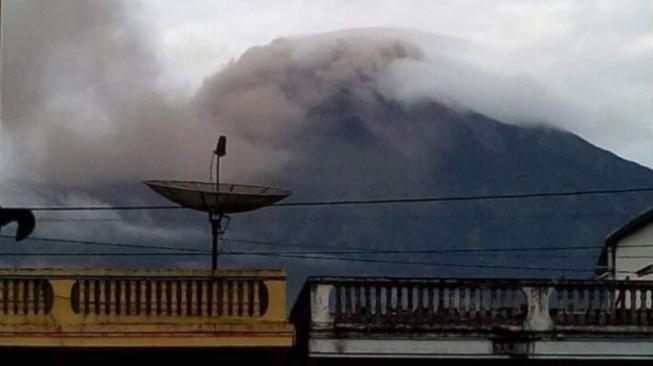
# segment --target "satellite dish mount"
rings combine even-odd
[[[225,233],[230,221],[230,217],[225,215],[223,211],[220,211],[219,204],[219,194],[215,196],[215,205],[216,210],[209,212],[209,221],[211,225],[212,241],[212,263],[211,268],[213,272],[217,271],[219,248],[219,236]],[[216,148],[213,153],[213,157],[217,157],[215,170],[216,176],[216,192],[220,192],[220,159],[226,155],[226,137],[222,135],[219,136]],[[224,227],[222,225],[224,219],[226,219],[226,223]],[[211,165],[211,173],[213,168]]]
[[[151,180],[143,182],[161,195],[174,202],[184,207],[208,213],[211,226],[212,242],[212,254],[211,267],[214,274],[218,268],[219,239],[229,226],[230,218],[227,214],[253,211],[273,204],[291,195],[291,191],[265,186],[220,183],[220,159],[226,155],[226,136],[219,136],[217,145],[211,156],[210,182],[159,180]],[[217,155],[215,167],[216,180],[213,182],[213,162]]]

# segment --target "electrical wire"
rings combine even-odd
[[[541,267],[532,267],[482,264],[456,264],[445,262],[433,262],[411,261],[388,260],[363,258],[339,257],[316,256],[308,255],[282,254],[242,252],[224,252],[221,254],[240,256],[263,256],[287,258],[310,259],[334,261],[341,261],[384,264],[413,265],[435,267],[469,268],[482,269],[507,270],[540,271],[590,273],[594,273],[594,270],[579,269],[571,268]]]
[[[653,192],[653,187],[646,187],[642,188],[613,189],[595,190],[589,190],[554,192],[546,192],[519,194],[508,194],[486,195],[427,197],[353,200],[313,201],[278,203],[268,207],[296,207],[319,206],[364,205],[391,204],[426,203],[439,202],[457,202],[487,200],[503,200],[558,197],[614,194]],[[19,207],[35,211],[95,211],[118,210],[156,210],[179,209],[184,208],[183,206],[173,205],[145,205],[141,206],[111,205],[106,206],[53,206]]]
[[[137,244],[121,243],[105,242],[84,240],[66,239],[39,237],[30,236],[24,240],[39,242],[58,243],[63,243],[79,245],[101,246],[108,247],[139,249],[150,249],[171,250],[181,252],[211,253],[210,251],[191,248],[182,248],[157,245],[149,245]],[[0,238],[7,239],[14,239],[14,236],[4,235],[0,235]]]
[[[347,247],[343,251],[342,246],[335,247],[327,246],[307,245],[303,246],[280,242],[225,238],[221,238],[220,241],[250,244],[258,244],[291,248],[291,250],[270,252],[254,251],[247,252],[253,254],[270,254],[279,253],[292,255],[301,254],[316,254],[339,255],[357,254],[366,255],[399,254],[445,254],[468,253],[544,252],[549,251],[566,251],[596,249],[600,249],[604,246],[589,245],[561,246],[525,247],[481,248],[435,249],[413,249],[409,248],[397,249],[385,249],[354,247]],[[66,243],[80,245],[101,246],[123,248],[172,250],[183,252],[211,253],[207,250],[192,248],[184,248],[169,246],[123,243],[68,239],[32,236],[24,240],[39,242],[58,243]],[[649,247],[653,244],[644,243],[640,245],[633,245],[628,247]],[[14,240],[13,236],[0,234],[0,238]],[[303,251],[294,251],[293,248],[301,248],[314,249]]]

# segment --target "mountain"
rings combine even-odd
[[[49,179],[26,188],[37,193],[43,205],[162,204],[169,203],[137,182],[141,179],[195,179],[208,176],[209,154],[219,133],[229,136],[229,152],[222,164],[222,179],[236,183],[270,184],[294,191],[289,201],[348,200],[438,196],[471,196],[627,188],[653,186],[653,173],[558,127],[572,125],[575,114],[525,77],[503,79],[463,60],[468,48],[478,46],[453,39],[389,30],[368,29],[281,39],[251,49],[206,80],[188,105],[177,105],[165,124],[141,124],[142,112],[162,119],[170,110],[139,102],[115,107],[129,112],[128,128],[113,136],[122,142],[116,145],[101,137],[57,139],[58,150],[67,158],[54,160],[79,173],[63,180]],[[314,258],[222,255],[222,266],[280,267],[289,269],[292,294],[307,275],[330,274],[544,277],[590,277],[606,234],[653,204],[653,193],[626,194],[402,204],[269,208],[233,217],[226,239],[250,239],[268,242],[260,244],[226,240],[221,244],[225,251],[255,250],[260,251],[345,249],[360,248],[369,252],[359,261],[337,261]],[[37,235],[103,241],[209,248],[209,230],[204,214],[183,210],[166,211],[122,211],[102,214],[106,221],[92,221],[99,217],[86,212],[64,217],[88,219],[83,225],[40,220]],[[208,258],[142,257],[98,258],[47,259],[46,266],[206,267]],[[522,252],[481,252],[493,248],[579,247],[591,247],[585,250]],[[481,250],[475,252],[431,254],[401,253],[410,249],[449,250]],[[7,265],[34,265],[30,258],[6,258]],[[89,177],[86,187],[64,183]],[[88,246],[66,244],[71,251],[89,250]],[[397,250],[395,254],[373,255],[377,249]],[[429,265],[388,263],[394,261],[431,263]],[[18,198],[27,197],[16,183]]]
[[[304,126],[293,134],[289,146],[292,158],[275,178],[275,184],[293,189],[296,200],[347,199],[403,197],[487,195],[569,191],[653,186],[653,171],[594,146],[574,134],[546,126],[518,126],[505,123],[472,111],[459,112],[434,101],[407,106],[377,96],[373,101],[360,102],[347,97],[345,102],[338,97],[315,108],[309,113]],[[463,253],[443,255],[401,254],[363,257],[383,260],[432,262],[443,264],[429,266],[358,262],[295,260],[285,262],[297,279],[309,274],[349,275],[354,274],[401,275],[557,277],[589,277],[603,241],[610,231],[653,203],[653,194],[638,193],[571,197],[437,203],[270,209],[239,218],[229,235],[236,237],[239,230],[249,231],[248,237],[318,248],[421,249],[485,249],[507,247],[530,248],[541,247],[590,246],[594,249],[549,252],[487,253]],[[541,269],[496,268],[492,266],[532,267]],[[227,262],[242,264],[245,259],[239,258]]]
[[[257,160],[275,162],[255,165],[263,170],[257,180],[291,189],[295,201],[378,199],[393,197],[466,196],[653,187],[653,170],[623,159],[559,127],[570,123],[551,118],[570,118],[576,114],[557,113],[569,109],[530,81],[520,84],[487,73],[458,58],[468,44],[437,39],[426,48],[411,35],[386,30],[380,34],[367,30],[275,40],[268,45],[250,49],[239,59],[206,81],[195,99],[207,128],[222,130],[263,154]],[[294,287],[308,274],[350,275],[354,274],[589,278],[606,235],[640,211],[653,205],[653,193],[624,194],[409,204],[270,208],[234,218],[228,236],[246,238],[296,245],[296,250],[353,249],[369,250],[362,261],[337,261],[312,258],[295,258],[226,256],[222,261],[228,265],[280,266],[289,268]],[[436,250],[556,247],[591,247],[584,250],[521,252],[485,252],[373,255],[374,250],[432,249]],[[229,250],[278,250],[269,246],[227,242]],[[393,264],[388,261],[422,262],[434,265]],[[496,99],[491,96],[510,89],[516,92]]]

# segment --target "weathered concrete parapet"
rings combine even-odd
[[[653,282],[530,279],[429,278],[344,277],[311,277],[307,282],[294,310],[302,316],[297,324],[306,340],[306,350],[308,358],[338,362],[345,358],[392,359],[495,359],[526,358],[554,360],[653,360]]]
[[[523,290],[526,296],[528,305],[528,311],[526,320],[524,322],[524,326],[526,330],[535,331],[547,331],[553,329],[554,324],[549,311],[549,298],[554,288],[538,286],[539,287],[523,287]]]
[[[213,272],[198,270],[104,270],[27,269],[0,269],[0,347],[143,347],[201,347],[258,347],[262,349],[288,349],[294,343],[294,328],[287,320],[285,272],[276,270],[245,270]]]

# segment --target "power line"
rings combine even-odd
[[[409,198],[383,199],[357,200],[340,200],[328,201],[277,203],[271,207],[315,206],[354,205],[386,204],[403,203],[453,202],[460,201],[491,200],[538,198],[573,196],[613,194],[648,192],[653,192],[653,188],[628,188],[630,189],[606,190],[591,190],[577,191],[516,194],[485,195],[465,196],[435,197]]]
[[[234,242],[282,247],[314,249],[315,250],[297,251],[290,250],[284,251],[251,251],[243,253],[260,254],[282,254],[295,255],[316,254],[341,255],[356,254],[371,255],[394,254],[445,254],[468,253],[487,253],[520,252],[564,251],[573,250],[599,249],[603,246],[580,245],[574,246],[517,247],[491,248],[469,248],[447,249],[413,249],[409,248],[397,249],[385,249],[354,247],[342,247],[302,245],[296,245],[288,243],[242,239],[222,238],[226,242]],[[151,249],[170,250],[182,252],[193,252],[207,254],[211,251],[194,248],[182,248],[169,246],[108,242],[40,237],[30,237],[25,240],[38,242],[57,243],[124,248],[141,249]],[[11,235],[0,235],[1,239],[15,239]],[[643,244],[630,247],[649,247],[649,245]]]
[[[444,215],[395,215],[373,216],[359,216],[343,215],[320,217],[294,216],[257,217],[256,221],[277,221],[281,220],[285,221],[294,220],[319,221],[378,221],[404,219],[415,221],[419,220],[448,221],[463,220],[480,221],[510,219],[553,219],[576,218],[611,217],[631,217],[633,214],[607,213],[595,213],[591,214],[525,214],[482,216],[462,215],[456,215],[452,216]],[[57,223],[78,222],[109,222],[113,221],[120,222],[126,220],[123,218],[39,218],[37,222],[53,222]],[[165,220],[158,219],[157,221],[177,221],[169,218]]]
[[[52,252],[0,252],[0,257],[4,256],[9,257],[42,257],[40,256],[65,257],[90,256],[99,256],[122,257],[135,256],[133,257],[141,256],[145,257],[150,256],[206,256],[211,253],[204,253],[182,252],[178,253],[164,252],[146,252],[136,253],[114,252],[72,252],[68,253]]]
[[[314,201],[299,202],[277,203],[269,207],[296,207],[319,206],[362,205],[393,204],[423,203],[442,202],[456,202],[486,200],[500,200],[557,197],[615,194],[653,192],[653,188],[649,187],[644,188],[635,188],[603,190],[588,190],[553,192],[546,192],[519,194],[482,195],[462,196],[425,197],[411,198],[370,199],[362,200],[348,200]],[[112,206],[65,206],[21,207],[35,211],[80,211],[135,210],[157,210],[180,209],[185,207],[174,205]]]
[[[337,255],[360,254],[371,255],[394,254],[444,254],[467,253],[503,252],[521,252],[544,251],[580,250],[581,249],[597,249],[597,246],[577,246],[573,247],[562,247],[516,248],[492,248],[470,249],[397,249],[385,250],[381,249],[359,250],[333,250],[303,251],[280,251],[277,253],[292,254],[316,254]],[[260,253],[264,254],[273,252],[259,252],[251,251],[247,253]]]
[[[507,270],[543,271],[564,272],[593,273],[593,270],[588,270],[568,268],[532,267],[493,265],[475,264],[457,264],[442,262],[429,262],[409,261],[387,260],[360,258],[301,255],[280,254],[239,252],[224,252],[221,254],[247,256],[245,255],[288,258],[303,259],[310,259],[336,261],[341,261],[388,264],[403,265],[414,265],[436,267],[469,268],[484,269]],[[63,253],[41,252],[0,252],[0,256],[9,257],[136,257],[171,256],[205,256],[209,253],[181,253],[159,252],[126,253],[122,252],[81,252]]]
[[[344,261],[370,263],[448,267],[457,268],[474,268],[504,270],[544,271],[565,272],[593,272],[593,270],[588,270],[568,268],[542,267],[532,267],[483,264],[458,264],[447,262],[430,262],[363,258],[326,256],[327,252],[264,252],[242,251],[224,251],[222,255],[249,256],[258,256],[303,259],[311,259],[333,261]],[[133,248],[162,249],[179,251],[183,252],[74,252],[70,253],[52,252],[0,252],[0,256],[11,257],[34,257],[38,256],[65,257],[88,257],[92,256],[109,257],[188,256],[209,256],[209,251],[176,248],[160,246],[148,246],[135,244],[117,243],[111,243],[92,241],[46,238],[29,238],[32,240],[37,241],[91,245],[113,246]],[[337,254],[388,254],[389,251],[370,251],[357,253],[347,252],[337,252]],[[531,250],[534,248],[505,248],[510,249]],[[487,248],[487,250],[503,250],[498,248]],[[447,253],[451,250],[440,250],[440,253]],[[1,238],[13,238],[10,236],[0,235]],[[408,253],[404,249],[403,253]],[[469,249],[478,251],[478,249]]]
[[[66,218],[62,219],[44,218],[40,218],[37,220],[39,223],[48,222],[58,223],[60,222],[64,223],[71,222],[110,222],[114,221],[119,222],[125,221],[124,219],[118,218]]]
[[[152,249],[171,250],[181,252],[210,253],[209,251],[205,250],[190,248],[181,248],[168,246],[135,244],[93,241],[86,240],[64,239],[55,238],[35,237],[31,236],[24,240],[39,242],[56,243],[63,243],[79,245],[101,246],[110,247],[140,249]],[[0,235],[0,238],[7,239],[14,239],[14,236],[4,235]]]
[[[304,259],[311,259],[335,261],[342,261],[385,264],[410,265],[414,265],[434,267],[472,268],[479,269],[512,270],[537,271],[569,272],[588,273],[594,273],[594,270],[575,269],[567,268],[543,267],[533,267],[494,265],[474,264],[456,264],[444,262],[431,262],[411,261],[389,260],[362,258],[340,257],[315,256],[311,255],[279,254],[263,253],[241,252],[224,252],[221,254],[241,256],[261,256]]]
[[[289,243],[243,239],[222,238],[221,240],[228,242],[235,242],[249,244],[281,247],[279,246],[294,248],[321,249],[326,250],[314,251],[288,252],[290,254],[295,254],[299,253],[304,254],[401,254],[405,253],[420,254],[432,254],[441,253],[445,254],[460,253],[502,252],[519,252],[542,251],[558,251],[575,250],[598,249],[603,248],[603,246],[589,245],[565,246],[527,247],[483,248],[436,249],[413,249],[409,248],[397,249],[384,249],[357,247],[306,245],[297,245]]]

